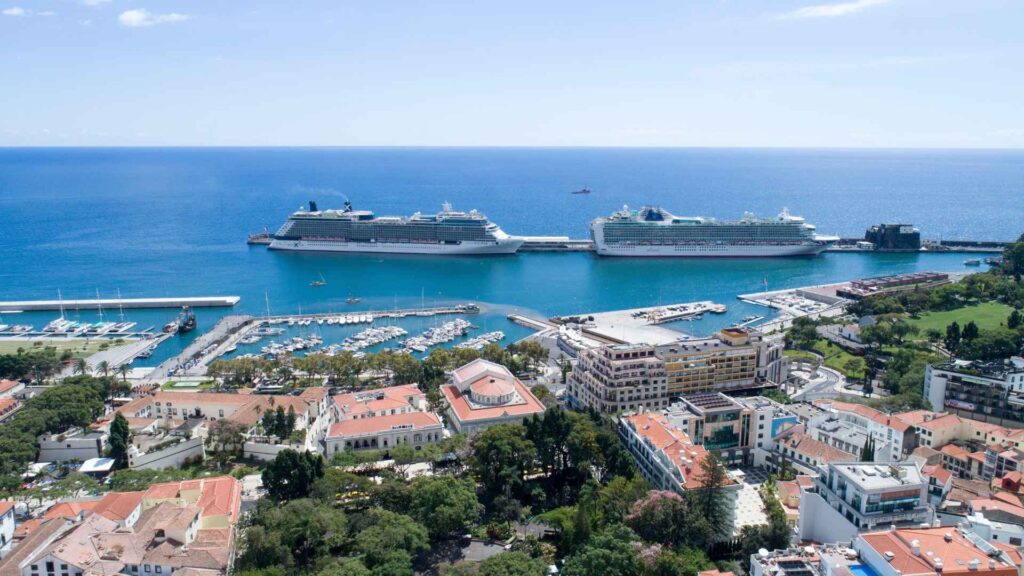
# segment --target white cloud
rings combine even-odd
[[[144,9],[133,9],[121,13],[118,18],[119,23],[127,27],[145,27],[152,26],[157,24],[179,22],[188,20],[189,16],[184,14],[175,13],[159,14],[152,13]]]
[[[38,12],[34,12],[31,10],[16,6],[4,9],[0,13],[5,16],[20,17],[26,17],[39,16],[41,17],[52,16],[56,14],[56,12],[50,10]]]
[[[852,1],[833,4],[827,4],[806,6],[798,9],[786,15],[787,18],[818,18],[839,17],[860,12],[872,7],[888,3],[890,0],[852,0]]]

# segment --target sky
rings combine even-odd
[[[592,146],[1024,148],[1024,0],[518,0],[511,2],[480,0],[0,0],[0,146]]]

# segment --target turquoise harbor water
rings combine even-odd
[[[243,299],[235,311],[262,315],[267,297],[272,313],[393,308],[466,301],[484,302],[486,313],[473,320],[482,330],[504,329],[510,340],[529,333],[503,318],[512,310],[554,315],[710,299],[730,305],[729,313],[680,326],[688,332],[704,333],[763,310],[737,302],[736,294],[762,290],[765,277],[772,289],[840,281],[860,277],[916,270],[965,270],[963,254],[827,254],[815,259],[742,260],[601,259],[589,254],[531,254],[482,258],[339,255],[279,253],[245,245],[245,235],[266,226],[276,229],[293,209],[313,198],[323,207],[339,206],[345,197],[382,215],[436,210],[445,199],[464,209],[478,208],[512,234],[585,236],[587,221],[622,206],[655,203],[677,213],[733,218],[748,210],[772,215],[785,205],[827,233],[859,236],[869,224],[896,220],[913,222],[927,238],[1012,240],[1024,230],[1024,152],[518,149],[161,149],[43,150],[0,149],[0,299],[53,299],[60,288],[65,298],[114,297],[118,289],[124,297],[238,295]],[[176,311],[126,311],[127,319],[159,329]],[[56,313],[4,315],[0,323],[46,324]],[[209,328],[227,309],[199,309],[200,329]],[[194,335],[170,340],[151,361],[168,356]],[[403,324],[411,333],[432,325],[439,319],[411,319]],[[568,193],[585,185],[595,191],[587,197]],[[343,303],[351,295],[364,299],[355,307]],[[324,335],[327,342],[355,328]],[[327,286],[308,286],[322,274]],[[93,311],[77,313],[83,319],[95,317]]]

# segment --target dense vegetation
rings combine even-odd
[[[59,384],[26,401],[24,406],[0,427],[0,484],[0,490],[10,491],[16,488],[20,482],[20,475],[30,463],[34,462],[38,452],[37,437],[43,434],[61,433],[77,427],[87,426],[104,413],[104,402],[117,388],[118,384],[114,379],[85,376],[76,376],[65,379]]]

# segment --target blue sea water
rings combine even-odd
[[[389,215],[436,211],[446,199],[462,209],[479,208],[511,234],[587,236],[587,221],[625,205],[659,204],[678,214],[735,218],[747,210],[774,215],[784,206],[815,224],[821,232],[858,237],[871,223],[898,221],[915,223],[927,238],[1013,240],[1024,230],[1024,151],[906,151],[630,149],[4,149],[0,150],[0,300],[56,298],[58,288],[66,298],[113,297],[118,289],[124,297],[241,295],[240,312],[260,314],[268,299],[272,313],[385,308],[468,300],[491,304],[475,322],[485,329],[503,329],[513,338],[528,333],[503,318],[512,309],[552,315],[710,299],[731,305],[728,314],[683,326],[699,334],[759,311],[738,302],[735,295],[762,289],[765,278],[774,289],[916,270],[963,270],[963,254],[827,254],[815,259],[769,260],[665,260],[600,259],[589,254],[530,254],[484,258],[341,255],[278,253],[244,244],[245,236],[266,226],[275,230],[294,209],[312,199],[322,207],[338,207],[347,197],[358,207]],[[128,319],[158,328],[176,314],[174,310],[127,311]],[[1,322],[45,324],[55,313],[5,315]],[[210,327],[226,310],[199,309],[200,328]],[[173,352],[191,336],[164,345],[154,362]],[[408,330],[420,330],[434,320],[410,320]],[[322,274],[329,284],[318,289],[308,285]],[[350,294],[364,299],[357,307],[343,303]],[[594,191],[589,196],[568,193],[585,185]]]

